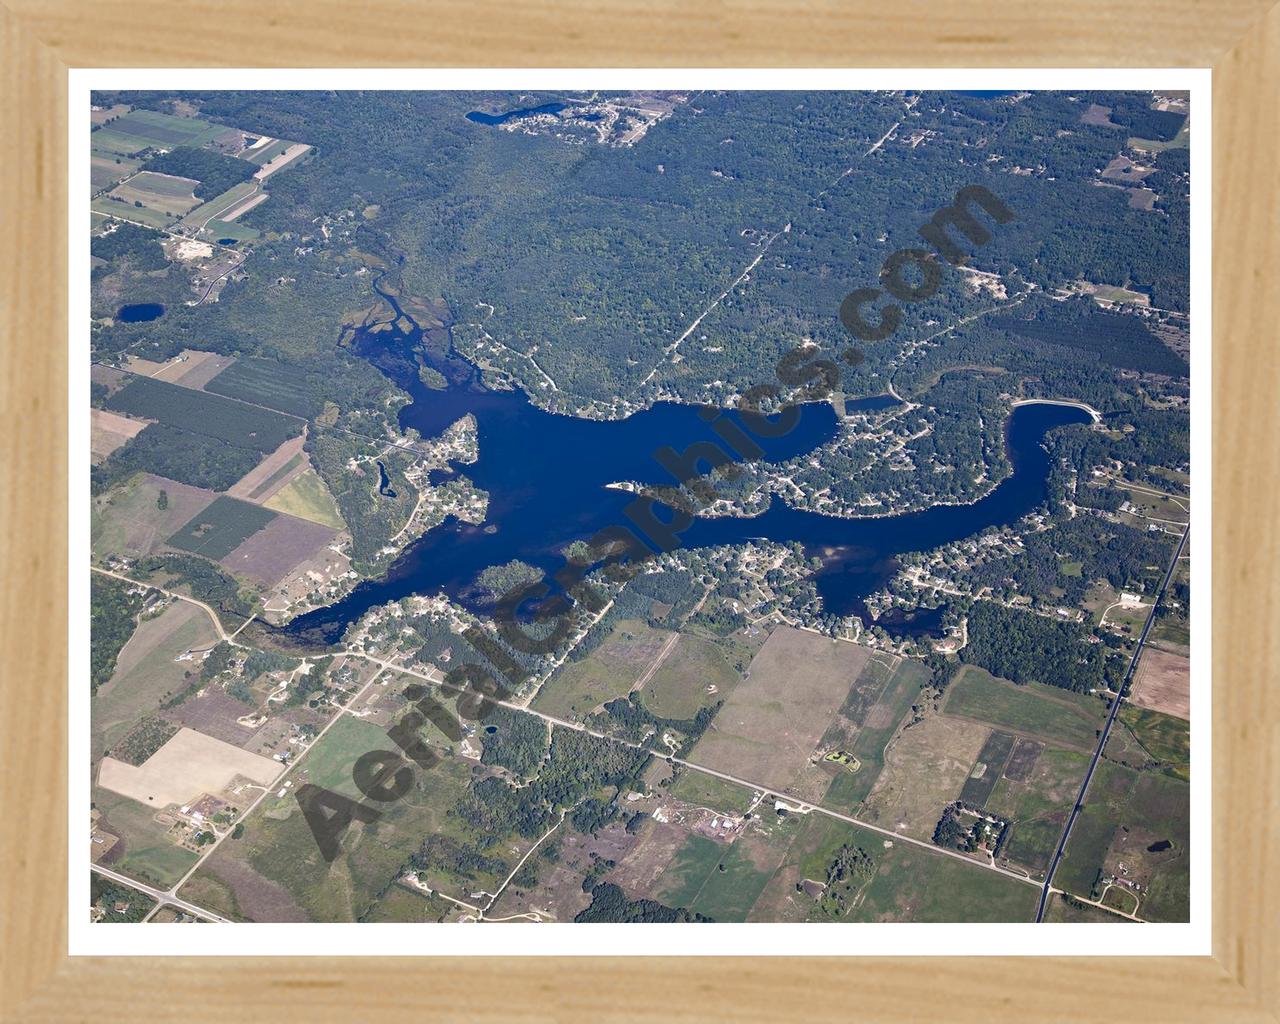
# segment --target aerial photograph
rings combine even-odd
[[[71,690],[89,709],[89,922],[106,923],[1182,923],[1191,920],[1191,93],[1186,91],[588,90],[93,91],[89,138],[88,314],[72,356],[87,368],[90,435],[89,677]]]

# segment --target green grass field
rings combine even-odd
[[[152,147],[171,148],[178,146],[202,146],[234,129],[193,118],[184,118],[149,110],[137,109],[125,114],[93,133],[91,137],[93,146],[110,152],[131,155]]]
[[[257,240],[261,236],[261,232],[238,221],[226,221],[215,218],[210,220],[205,224],[205,228],[211,237],[217,240],[230,240],[232,243]]]
[[[160,230],[168,228],[173,222],[174,218],[160,211],[144,206],[136,206],[131,202],[113,199],[106,196],[101,196],[91,202],[91,211],[134,222]]]
[[[171,546],[216,560],[226,556],[248,538],[263,528],[275,518],[275,512],[221,494],[211,505],[201,511],[166,542]]]
[[[861,848],[873,858],[880,859],[886,853],[881,835],[820,814],[810,814],[803,817],[790,817],[774,827],[790,829],[792,839],[777,869],[756,902],[749,916],[752,921],[798,922],[803,921],[829,921],[837,919],[810,896],[797,890],[797,885],[808,879],[824,884],[829,869],[843,845]],[[856,912],[856,899],[847,911]]]
[[[1133,770],[1105,761],[1100,763],[1055,878],[1055,886],[1089,898],[1102,871],[1116,872],[1123,863],[1127,877],[1145,886],[1137,916],[1150,921],[1186,921],[1189,913],[1189,786],[1169,776]],[[1161,844],[1169,844],[1161,849],[1150,849]]]
[[[1101,909],[1081,903],[1056,892],[1051,897],[1046,910],[1045,920],[1050,923],[1133,923]]]
[[[984,868],[976,861],[969,863],[904,842],[888,840],[882,835],[817,813],[790,821],[793,837],[782,861],[749,914],[752,921],[845,921],[1024,922],[1032,920],[1037,900],[1037,888]],[[875,865],[859,890],[849,895],[842,915],[837,905],[824,906],[795,888],[805,879],[823,883],[839,850],[846,845],[863,850]]]
[[[180,222],[183,227],[204,228],[214,220],[230,210],[239,202],[256,192],[259,183],[251,181],[237,183],[231,188],[190,211]]]
[[[109,196],[123,200],[131,206],[140,201],[143,206],[169,217],[177,217],[199,204],[193,193],[200,183],[194,179],[175,177],[142,170],[113,189]]]
[[[95,148],[91,153],[91,192],[96,193],[117,181],[135,172],[141,164],[139,160]]]
[[[336,503],[324,482],[313,470],[307,470],[296,477],[264,502],[265,507],[336,529],[346,529],[346,524],[342,518]]]
[[[641,620],[621,620],[600,646],[583,660],[566,662],[542,687],[533,703],[533,708],[558,717],[583,718],[596,706],[609,700],[626,696],[672,635],[668,632],[654,630]]]
[[[848,915],[850,920],[867,921],[960,922],[1025,922],[1033,919],[1038,899],[1038,888],[974,864],[966,864],[954,858],[935,855],[913,845],[897,842],[887,851],[878,839],[868,850],[877,856],[879,868],[864,893],[866,898]]]
[[[868,672],[888,677],[878,702],[881,707],[875,723],[862,725],[855,738],[851,752],[860,760],[861,766],[857,772],[840,771],[833,780],[822,801],[824,805],[846,812],[864,801],[884,767],[884,748],[919,694],[921,686],[928,678],[928,671],[923,664],[904,658],[890,669],[881,655],[875,655],[864,668],[858,684]]]
[[[1105,719],[1107,707],[1100,699],[1032,682],[1020,686],[998,678],[973,665],[965,665],[949,685],[944,710],[947,714],[964,716],[1056,743],[1088,749],[1095,745],[1097,734]]]
[[[307,755],[305,763],[306,781],[359,800],[362,795],[352,780],[352,769],[356,760],[367,752],[386,748],[389,742],[386,731],[366,721],[346,715],[341,718],[326,732],[324,737]]]
[[[205,611],[187,602],[174,602],[156,617],[143,622],[122,651],[124,658],[111,680],[94,695],[91,705],[91,752],[95,759],[126,735],[141,718],[155,710],[166,695],[185,684],[187,673],[198,670],[195,662],[175,662],[175,658],[190,649],[211,646],[218,638]]]
[[[997,730],[992,730],[979,753],[972,772],[966,780],[960,795],[961,800],[979,807],[983,806],[991,794],[1001,775],[1016,742],[1014,735]]]
[[[1117,715],[1118,722],[1146,756],[1159,763],[1161,771],[1184,781],[1190,781],[1190,723],[1182,719],[1126,703],[1121,708]],[[1114,728],[1106,751],[1111,757],[1113,744],[1119,738]],[[1126,764],[1131,759],[1125,756]]]
[[[95,786],[92,792],[93,805],[106,817],[102,827],[121,836],[123,843],[123,854],[118,854],[119,846],[109,854],[109,867],[165,889],[178,880],[197,860],[196,854],[175,845],[166,837],[166,828],[154,820],[155,809]]]
[[[192,878],[193,893],[199,885],[211,908],[232,916],[262,920],[278,919],[281,905],[317,921],[355,921],[374,911],[379,898],[425,841],[454,845],[476,842],[456,810],[471,777],[472,761],[448,756],[428,771],[415,769],[415,785],[402,799],[377,806],[383,815],[373,824],[356,823],[342,836],[340,854],[330,865],[324,861],[291,789],[283,798],[270,794],[247,821],[243,838],[223,844]],[[361,796],[350,775],[356,759],[372,750],[396,749],[384,730],[348,715],[334,724],[294,771],[295,786],[308,782],[352,798]],[[432,886],[454,895],[482,888],[492,891],[514,864],[509,840],[484,852],[494,865],[464,868],[460,859],[455,866],[449,853],[428,871]],[[222,890],[222,903],[212,902]]]
[[[1189,514],[1187,510],[1190,503],[1188,498],[1175,499],[1146,490],[1132,487],[1121,487],[1127,501],[1142,515],[1183,524],[1187,522]]]
[[[681,636],[675,647],[642,689],[640,701],[654,715],[677,720],[692,719],[700,709],[725,699],[739,681],[739,676],[729,664],[718,646],[707,640],[687,634]],[[707,692],[709,685],[716,688],[714,695]]]
[[[669,791],[672,797],[697,806],[705,806],[717,811],[738,815],[745,813],[751,802],[753,791],[748,788],[696,770],[685,768],[681,776]]]
[[[727,850],[721,849],[721,854],[712,870],[708,873],[689,908],[718,922],[743,922],[773,875],[793,837],[794,830],[776,828],[767,834],[753,831],[737,839]]]
[[[438,923],[457,910],[456,906],[437,895],[410,890],[403,885],[393,885],[387,892],[361,919],[361,923]]]
[[[1006,859],[1033,872],[1042,873],[1047,867],[1088,766],[1089,757],[1082,752],[1048,748],[1041,751],[1028,777],[1022,781],[1000,778],[986,804],[986,809],[1008,820],[1011,828],[1002,852]]]
[[[658,891],[658,898],[672,907],[690,907],[699,893],[709,874],[715,870],[725,850],[723,846],[703,836],[690,834],[674,856],[669,867],[664,870],[662,886]]]

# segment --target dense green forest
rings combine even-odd
[[[1030,533],[1022,537],[1022,550],[1015,554],[986,560],[965,570],[966,580],[975,590],[989,585],[997,595],[1007,598],[1020,594],[1073,607],[1079,607],[1096,580],[1106,581],[1115,591],[1155,592],[1162,577],[1174,544],[1174,537],[1163,532],[1142,530],[1088,515],[1058,518],[1052,530]]]
[[[620,786],[637,778],[649,758],[648,754],[614,742],[560,727],[553,727],[549,753],[536,776],[520,789],[496,777],[486,778],[475,784],[459,809],[459,814],[484,837],[481,844],[497,842],[513,830],[528,838],[537,838],[557,819],[553,816],[559,808],[570,807],[601,786]]]
[[[130,223],[118,222],[111,231],[93,236],[90,247],[92,256],[105,262],[128,257],[135,270],[142,272],[162,270],[168,265],[161,244],[162,236],[156,231]]]
[[[521,776],[527,776],[533,773],[543,761],[549,742],[547,726],[540,718],[526,714],[521,714],[501,706],[496,706],[482,721],[482,763],[500,765]]]
[[[1162,194],[1159,211],[1130,208],[1124,188],[1097,188],[1098,173],[1125,147],[1126,139],[1182,116],[1149,111],[1149,94],[1047,92],[995,100],[950,93],[699,93],[632,147],[568,146],[549,136],[499,131],[465,120],[465,111],[502,105],[502,98],[463,93],[236,93],[200,94],[201,116],[279,137],[306,138],[318,146],[318,158],[272,181],[272,200],[246,214],[245,222],[267,232],[261,263],[197,319],[207,333],[298,353],[333,340],[338,316],[372,302],[358,253],[399,263],[406,294],[446,300],[455,317],[455,342],[467,352],[491,334],[504,348],[487,354],[546,403],[645,400],[664,389],[686,397],[721,399],[751,384],[770,381],[779,356],[805,336],[836,352],[849,342],[836,314],[845,292],[874,283],[887,254],[920,241],[916,231],[968,184],[983,184],[1017,214],[979,250],[974,262],[1016,288],[1021,280],[1047,290],[1078,278],[1144,290],[1162,309],[1187,309],[1188,215],[1184,189]],[[936,296],[904,307],[901,337],[956,321],[990,302],[950,271]],[[842,369],[848,393],[872,393],[900,339],[865,343],[866,362]],[[722,300],[685,343],[680,362],[663,358],[663,352],[757,256],[750,281]],[[1091,101],[1114,108],[1121,128],[1082,122]],[[538,376],[524,356],[533,349],[561,392],[540,396]],[[896,137],[869,154],[870,146],[897,121]],[[327,242],[316,233],[317,217],[331,225]],[[293,282],[273,285],[285,266]]]
[[[960,652],[961,659],[1016,683],[1037,682],[1080,692],[1116,684],[1122,679],[1126,660],[1119,655],[1114,656],[1104,644],[1089,642],[1087,629],[1077,623],[1050,619],[1032,612],[1009,608],[989,601],[973,602],[968,619],[969,642]]]
[[[1187,375],[1187,364],[1164,345],[1135,317],[1098,310],[1093,300],[1081,298],[1073,302],[1040,304],[1029,317],[992,317],[990,326],[1032,339],[1086,352],[1112,367],[1182,377]]]
[[[136,923],[142,921],[155,905],[155,900],[138,891],[120,884],[110,879],[95,873],[90,873],[90,903],[104,911],[98,920],[103,923]]]

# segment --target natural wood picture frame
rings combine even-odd
[[[1280,839],[1280,730],[1272,682],[1280,672],[1272,631],[1280,595],[1280,544],[1273,507],[1280,470],[1279,359],[1272,337],[1280,317],[1280,291],[1271,279],[1280,261],[1280,145],[1273,102],[1280,93],[1280,9],[1267,0],[1235,0],[1210,6],[1170,0],[1146,9],[1087,0],[1055,5],[867,3],[684,5],[664,0],[631,9],[564,0],[541,5],[315,1],[261,5],[235,0],[209,7],[151,0],[126,7],[61,0],[6,0],[0,9],[5,153],[2,221],[7,255],[0,281],[3,538],[0,835],[0,1003],[5,1021],[181,1019],[195,1012],[256,1019],[699,1020],[722,1015],[741,1019],[986,1020],[1000,1006],[1015,1019],[1275,1020],[1280,1015],[1277,844]],[[364,958],[176,959],[70,958],[67,954],[67,601],[66,252],[67,69],[72,67],[207,66],[223,63],[247,66],[880,66],[1213,67],[1214,403],[1213,957],[1123,959],[1124,928],[1096,958],[932,959],[452,959],[442,962]],[[957,930],[957,953],[980,953],[982,943]]]

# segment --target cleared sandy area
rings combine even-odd
[[[93,408],[91,412],[91,454],[93,463],[97,464],[140,432],[152,421],[147,420],[133,419],[108,410]]]
[[[282,153],[263,166],[253,177],[257,180],[262,180],[268,177],[308,151],[311,147],[307,144],[298,143],[289,147]]]
[[[1135,677],[1130,698],[1131,702],[1139,706],[1163,712],[1190,721],[1190,661],[1185,657],[1148,646],[1144,648]]]
[[[249,752],[189,728],[183,728],[140,766],[130,765],[111,757],[103,758],[97,783],[104,788],[158,809],[173,805],[187,805],[204,793],[218,794],[238,776],[245,776],[261,786],[273,781],[284,768],[279,762]]]
[[[189,239],[185,239],[176,243],[174,247],[174,253],[179,260],[186,262],[211,257],[214,251],[210,243]]]
[[[226,212],[220,219],[223,221],[233,221],[266,200],[269,196],[264,192],[260,192],[249,197]]]

